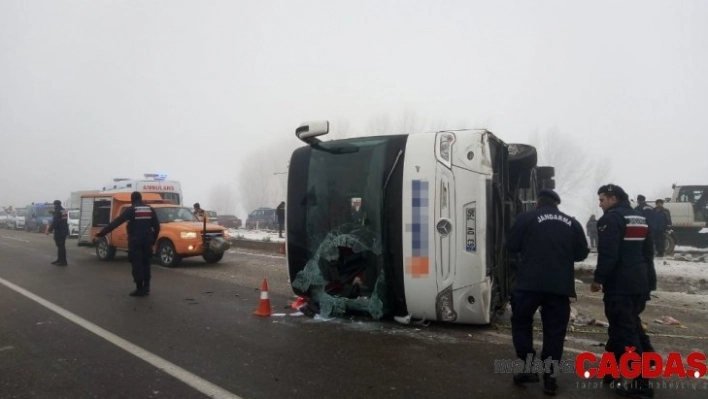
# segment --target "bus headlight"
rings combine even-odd
[[[196,239],[197,237],[197,233],[195,232],[190,232],[182,231],[184,232],[180,232],[180,237],[183,239]]]
[[[448,132],[438,132],[436,135],[436,151],[435,151],[437,160],[445,165],[446,167],[451,168],[452,147],[456,139],[454,133]]]
[[[454,309],[453,296],[452,287],[450,286],[445,289],[437,295],[436,300],[436,311],[437,319],[441,321],[454,321],[457,319],[457,315]]]

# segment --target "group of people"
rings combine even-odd
[[[672,226],[671,213],[668,209],[664,207],[664,199],[657,199],[655,202],[655,208],[646,203],[646,197],[641,194],[637,196],[637,205],[634,209],[643,215],[651,232],[652,240],[655,251],[657,257],[664,257],[666,248],[665,234],[670,231]],[[594,214],[592,214],[586,224],[586,230],[590,243],[590,248],[597,248],[598,238],[597,220]]]
[[[512,338],[517,357],[525,362],[536,359],[551,365],[543,370],[544,392],[548,395],[556,395],[558,388],[556,378],[563,351],[563,347],[570,317],[570,298],[575,298],[574,263],[588,258],[589,248],[583,227],[576,220],[557,209],[562,200],[554,190],[540,190],[535,209],[519,216],[512,227],[507,244],[509,251],[520,253],[521,259],[512,293]],[[627,347],[634,347],[637,354],[654,351],[640,319],[651,291],[656,289],[656,274],[654,266],[654,248],[652,223],[640,210],[632,208],[627,194],[620,186],[608,184],[600,187],[597,192],[599,203],[604,215],[595,221],[597,229],[596,243],[598,256],[590,291],[595,292],[602,290],[605,313],[609,324],[606,351],[613,352],[618,364]],[[614,385],[614,389],[623,396],[653,397],[653,388],[641,375],[632,381],[616,380],[610,375],[605,375],[603,382]],[[533,345],[533,317],[539,306],[543,328],[543,344],[539,360]],[[518,385],[540,381],[539,375],[531,371],[514,374],[513,382]],[[656,215],[664,212],[652,210]]]

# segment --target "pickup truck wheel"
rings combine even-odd
[[[109,245],[108,240],[103,236],[98,242],[96,246],[96,254],[99,260],[104,261],[108,261],[113,259],[116,253],[116,247]]]
[[[211,264],[219,262],[223,257],[225,253],[215,253],[210,251],[206,251],[202,256],[203,258],[206,262]]]
[[[166,239],[159,242],[158,247],[158,251],[157,255],[160,264],[166,267],[175,267],[181,262],[181,257],[176,253],[175,248],[172,242]]]

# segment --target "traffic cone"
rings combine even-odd
[[[291,308],[294,310],[297,310],[302,306],[307,303],[307,300],[305,298],[298,296],[297,300],[292,302],[291,304]]]
[[[267,279],[264,279],[262,284],[259,304],[257,308],[253,313],[254,315],[261,316],[271,316],[272,313],[271,306],[268,294],[268,290]]]

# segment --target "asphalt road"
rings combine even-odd
[[[507,331],[483,326],[404,326],[388,321],[377,322],[354,318],[323,321],[291,315],[287,305],[291,299],[283,257],[231,251],[220,264],[207,265],[199,259],[187,260],[176,270],[154,266],[151,296],[138,299],[127,295],[132,288],[129,263],[122,253],[113,262],[98,262],[91,248],[77,247],[72,239],[67,242],[69,267],[50,266],[56,252],[52,239],[41,234],[0,230],[0,398],[303,398],[545,398],[538,383],[522,389],[511,384],[511,374],[494,372],[494,360],[511,359],[514,353]],[[559,397],[612,398],[619,396],[597,383],[582,381],[574,374],[561,374]],[[706,398],[708,385],[703,379],[694,388],[687,384],[657,390],[657,397]],[[263,318],[251,315],[259,302],[261,279],[268,278],[270,299],[274,312],[286,315]],[[583,349],[568,347],[568,358]]]

